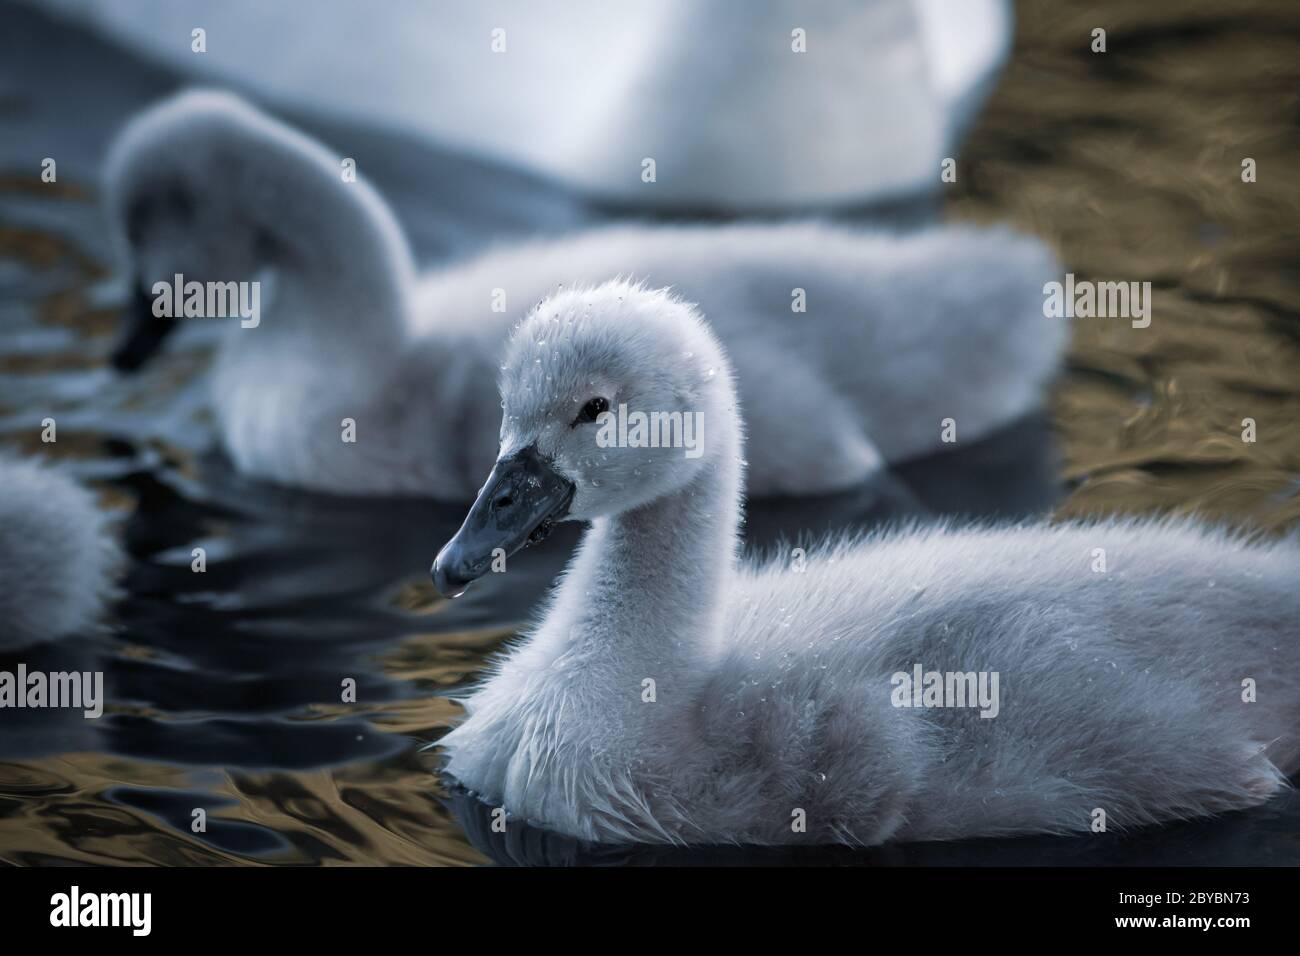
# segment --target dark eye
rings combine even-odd
[[[126,217],[126,230],[129,241],[137,246],[142,242],[156,219],[171,218],[183,226],[191,225],[196,210],[192,196],[179,186],[171,186],[158,193],[151,194],[136,200],[129,206]]]
[[[268,232],[261,229],[256,229],[254,237],[254,258],[262,262],[278,258],[279,250],[279,245],[276,239]]]
[[[609,410],[609,401],[603,397],[597,397],[591,399],[584,405],[574,422],[573,426],[584,423],[596,422],[599,415]]]

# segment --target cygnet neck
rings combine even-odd
[[[341,160],[305,138],[286,132],[281,141],[249,143],[247,149],[259,152],[258,172],[235,178],[234,187],[245,195],[230,198],[248,209],[257,226],[270,238],[269,256],[275,271],[273,315],[268,316],[268,332],[299,338],[305,325],[322,349],[388,354],[408,336],[416,272],[406,239],[390,208],[373,188],[362,179],[345,179]]]
[[[736,565],[743,476],[742,433],[730,375],[719,384],[721,396],[708,420],[706,462],[686,486],[642,506],[594,521],[556,597],[554,616],[560,632],[546,635],[567,652],[601,664],[600,669],[615,675],[620,696],[640,687],[645,678],[654,678],[661,694],[692,686],[699,673],[698,662],[715,653],[726,612],[725,591]]]

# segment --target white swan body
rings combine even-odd
[[[174,98],[137,119],[119,138],[109,163],[110,210],[133,238],[133,264],[145,287],[176,274],[226,281],[252,279],[264,263],[275,269],[274,292],[263,297],[265,316],[256,328],[231,327],[216,365],[214,399],[225,444],[242,471],[278,482],[340,492],[468,498],[492,461],[499,410],[495,384],[500,348],[517,316],[557,287],[627,275],[674,286],[708,308],[736,366],[751,431],[749,482],[753,495],[824,493],[856,485],[888,461],[938,448],[945,418],[954,419],[959,441],[974,439],[1034,408],[1058,362],[1068,331],[1042,315],[1042,285],[1057,272],[1053,256],[1037,242],[1002,229],[938,228],[911,236],[867,235],[831,225],[623,226],[508,246],[417,280],[409,252],[392,213],[364,182],[342,182],[339,160],[319,145],[226,94],[197,92]],[[355,421],[355,443],[342,441],[344,418]]]
[[[1011,43],[1012,19],[1009,0],[824,0],[814,5],[786,0],[738,5],[732,0],[622,0],[615,10],[600,0],[538,5],[507,0],[441,5],[401,0],[379,21],[357,6],[296,0],[211,3],[180,0],[138,0],[127,8],[112,3],[59,0],[121,42],[164,59],[176,70],[255,91],[267,100],[397,128],[547,175],[623,204],[764,209],[877,200],[936,189],[940,165],[986,95]],[[187,37],[198,22],[214,37],[239,35],[240,43],[213,42],[200,57],[174,38]],[[653,185],[641,181],[643,158],[655,157],[659,172]],[[286,56],[278,37],[294,36],[293,56]]]
[[[753,566],[735,558],[741,489],[741,421],[723,350],[691,308],[666,296],[616,284],[564,293],[538,307],[513,337],[503,381],[502,462],[528,447],[570,491],[569,517],[593,522],[544,614],[465,702],[469,716],[442,740],[450,775],[510,815],[583,839],[614,842],[849,844],[1090,830],[1102,810],[1111,829],[1251,807],[1285,786],[1284,774],[1300,768],[1300,549],[1296,540],[1257,544],[1183,520],[1130,520],[998,528],[903,530],[840,543]],[[612,402],[701,410],[709,424],[710,446],[699,460],[595,447],[594,426],[570,423],[571,397],[595,390]],[[918,665],[926,672],[999,675],[994,706],[901,706],[928,701],[899,691]],[[479,528],[508,528],[511,504],[488,501],[492,522],[476,525],[482,496],[461,531],[440,553],[434,575],[458,591],[475,574],[469,550],[492,546]]]
[[[0,651],[7,651],[74,634],[92,626],[111,590],[112,573],[119,554],[107,530],[106,519],[89,492],[50,466],[4,454],[0,456],[0,585]]]

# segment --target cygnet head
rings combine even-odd
[[[178,323],[176,318],[154,316],[154,283],[172,283],[178,273],[187,282],[244,282],[275,259],[277,219],[283,216],[283,174],[276,162],[286,145],[303,150],[314,145],[263,114],[235,95],[218,91],[198,90],[178,94],[136,116],[120,133],[109,151],[104,181],[108,217],[125,248],[133,290],[126,335],[113,356],[113,364],[123,371],[133,370],[146,361]]]
[[[617,279],[594,288],[561,291],[536,306],[515,330],[507,346],[500,382],[503,406],[499,458],[460,530],[440,551],[433,568],[434,582],[445,596],[456,596],[490,568],[495,555],[512,553],[543,538],[558,520],[591,520],[629,511],[685,488],[720,455],[737,455],[737,444],[721,439],[738,428],[730,367],[719,344],[694,307],[670,294]]]

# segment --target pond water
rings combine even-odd
[[[512,560],[510,575],[490,575],[456,603],[438,600],[426,578],[432,557],[463,519],[464,505],[331,498],[264,486],[240,477],[214,448],[204,372],[217,328],[196,323],[140,378],[118,379],[104,365],[127,287],[115,270],[95,196],[95,171],[107,139],[127,114],[175,87],[175,78],[31,11],[5,7],[0,35],[0,444],[56,458],[98,489],[130,555],[120,597],[107,630],[0,659],[0,669],[103,670],[109,704],[99,721],[60,711],[8,711],[0,725],[0,860],[7,863],[472,864],[480,863],[1253,864],[1300,862],[1300,800],[1290,793],[1253,812],[1127,834],[892,846],[869,851],[595,848],[521,825],[493,834],[484,807],[438,780],[435,742],[458,712],[445,693],[471,679],[535,606],[580,534],[570,525]],[[1193,512],[1272,532],[1300,519],[1300,195],[1291,172],[1300,142],[1300,8],[1286,2],[1245,4],[1228,16],[1194,4],[1171,16],[1110,1],[1085,14],[1024,7],[1013,62],[961,156],[958,181],[943,198],[840,213],[848,219],[1010,221],[1053,242],[1077,277],[1152,281],[1155,319],[1146,330],[1111,320],[1077,320],[1068,367],[1045,411],[984,442],[900,467],[875,486],[824,500],[757,502],[747,511],[747,546],[920,515],[1017,516],[1044,513]],[[376,132],[297,118],[321,137],[352,144],[360,165],[395,203],[423,262],[461,255],[498,236],[565,229],[616,215],[523,175]],[[1107,25],[1111,52],[1098,59],[1084,40],[1094,25]],[[43,186],[34,173],[44,155],[60,158],[60,183]],[[1257,159],[1259,182],[1240,183],[1241,157]],[[58,443],[40,443],[40,420],[57,418]],[[1260,441],[1240,442],[1241,418],[1257,419]],[[190,572],[192,548],[207,550],[207,573]],[[357,703],[341,703],[341,681],[356,681]],[[194,809],[207,812],[207,832],[191,832]]]

